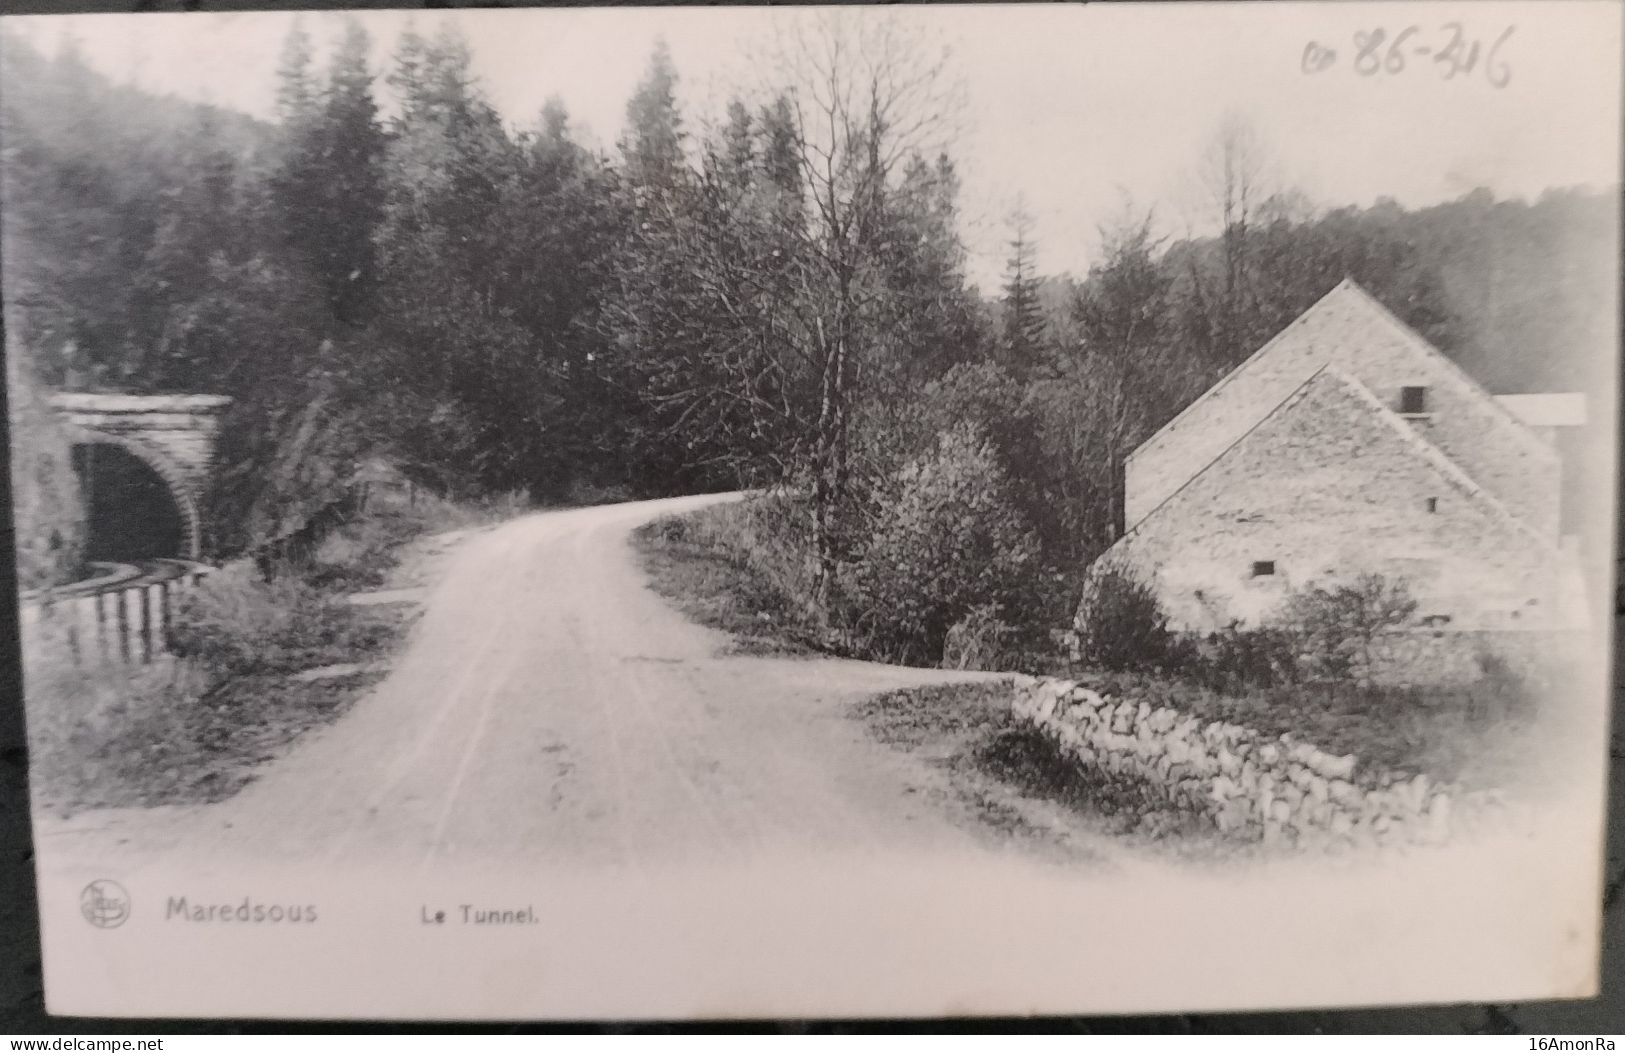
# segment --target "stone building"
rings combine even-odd
[[[1584,422],[1583,398],[1570,395],[1494,397],[1354,283],[1347,279],[1141,445],[1126,462],[1126,533],[1091,568],[1123,567],[1155,590],[1174,628],[1200,633],[1266,622],[1289,592],[1373,572],[1405,583],[1418,602],[1415,627],[1430,634],[1572,629],[1582,625],[1584,605],[1575,543],[1564,535],[1560,509],[1561,467],[1555,432]]]

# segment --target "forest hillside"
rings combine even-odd
[[[283,42],[273,123],[112,83],[68,49],[49,57],[12,33],[1,33],[6,344],[44,388],[208,392],[233,396],[208,514],[210,554],[226,557],[291,528],[340,489],[361,459],[382,455],[420,484],[450,496],[516,491],[547,501],[783,484],[809,496],[804,528],[817,604],[836,604],[863,553],[907,544],[914,525],[893,521],[908,486],[972,471],[999,509],[998,526],[1032,550],[1034,610],[1064,610],[1080,569],[1122,531],[1122,461],[1147,435],[1344,277],[1353,277],[1494,392],[1583,388],[1585,363],[1610,345],[1617,316],[1613,271],[1618,189],[1551,191],[1534,201],[1499,201],[1486,189],[1428,208],[1322,206],[1285,187],[1252,186],[1248,164],[1228,162],[1210,188],[1219,235],[1174,239],[1147,209],[1103,229],[1087,275],[1042,274],[1041,232],[1013,219],[1008,273],[1000,289],[978,289],[967,279],[953,142],[939,113],[871,127],[856,109],[809,120],[790,65],[783,90],[736,96],[718,125],[698,125],[679,105],[680,72],[658,47],[612,150],[583,146],[559,103],[534,116],[499,114],[481,90],[466,42],[451,28],[402,34],[385,69],[370,68],[367,32],[358,24],[326,55],[298,28]],[[1249,139],[1221,127],[1212,148],[1234,162]],[[927,77],[933,68],[902,50],[887,59]]]

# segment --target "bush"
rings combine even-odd
[[[183,725],[200,692],[178,668],[117,662],[83,662],[76,658],[68,638],[68,620],[47,617],[24,629],[21,639],[27,716],[30,780],[36,806],[65,814],[90,806],[138,804],[121,793],[133,780],[151,780],[173,764],[171,757],[191,747]]]
[[[1337,682],[1370,680],[1375,670],[1375,644],[1380,635],[1409,621],[1418,605],[1403,582],[1391,581],[1379,574],[1366,573],[1347,583],[1308,587],[1289,597],[1277,626],[1295,636],[1301,669],[1313,678]]]
[[[632,500],[634,495],[630,488],[622,483],[600,483],[589,479],[572,477],[565,489],[564,502],[565,506],[578,506],[583,507],[626,502]]]
[[[661,518],[639,528],[633,535],[656,590],[700,623],[738,636],[738,646],[749,653],[802,653],[820,649],[840,650],[809,601],[810,591],[793,537],[786,537],[794,518],[789,500],[775,494],[715,505],[694,512]]]
[[[988,670],[1005,668],[1016,655],[1012,654],[1011,643],[1019,634],[1017,629],[1001,618],[997,607],[992,604],[982,604],[973,608],[949,628],[945,641],[941,664],[943,668]]]
[[[248,558],[228,565],[176,597],[167,629],[169,649],[180,661],[156,661],[149,665],[76,661],[68,636],[69,620],[43,616],[31,624],[23,639],[33,773],[38,799],[56,810],[217,800],[236,791],[263,760],[310,728],[336,720],[377,675],[366,667],[396,643],[409,615],[396,606],[357,607],[341,601],[339,593],[383,584],[406,542],[426,532],[468,527],[503,518],[529,503],[523,493],[499,496],[477,506],[463,506],[421,492],[404,500],[378,500],[372,514],[341,524],[315,545],[305,575],[289,571],[266,582]],[[361,665],[360,675],[317,681],[288,675],[338,663]]]
[[[1088,579],[1075,623],[1080,658],[1087,664],[1115,671],[1161,668],[1178,655],[1178,637],[1168,629],[1168,619],[1152,589],[1129,570],[1118,565],[1106,565]]]
[[[1009,499],[1031,529],[1048,564],[1065,568],[1086,567],[1100,551],[1102,519],[1108,506],[1089,457],[1080,455],[1079,443],[1094,439],[1080,424],[1090,420],[1080,391],[1069,376],[1028,383],[997,362],[980,361],[957,365],[932,382],[907,406],[902,451],[922,449],[937,434],[962,422],[974,422],[990,442],[1006,477]]]
[[[1215,634],[1193,651],[1193,660],[1175,663],[1193,674],[1208,687],[1221,691],[1240,691],[1252,688],[1267,688],[1294,681],[1298,673],[1297,639],[1295,634],[1275,626],[1251,628],[1232,625]]]
[[[714,506],[681,518],[686,523],[684,540],[702,548],[725,552],[735,562],[750,569],[743,598],[777,618],[788,619],[806,627],[818,626],[825,636],[828,629],[814,603],[816,562],[810,516],[802,499],[784,494],[769,494]]]
[[[168,642],[173,655],[194,661],[214,679],[277,672],[290,672],[322,664],[325,655],[341,650],[346,641],[345,621],[324,594],[296,576],[281,576],[270,582],[263,581],[244,564],[235,564],[208,576],[198,587],[184,594],[174,609],[168,629]]]
[[[66,637],[63,619],[34,626],[23,636],[31,780],[36,807],[69,816],[86,808],[191,804],[222,799],[238,791],[262,762],[309,729],[336,720],[373,681],[369,675],[317,682],[297,682],[280,675],[288,661],[266,660],[254,665],[269,675],[233,677],[195,663],[156,661],[150,664],[76,660]],[[367,631],[351,630],[343,639],[372,644],[390,639],[394,630],[375,620]],[[279,639],[291,639],[284,626]]]
[[[842,598],[843,620],[859,649],[896,660],[934,665],[942,659],[949,629],[981,607],[983,620],[995,619],[1026,627],[1043,621],[1042,576],[1036,540],[1009,498],[1005,478],[989,442],[974,425],[961,424],[939,434],[934,450],[904,465],[881,490],[871,532],[850,574],[849,593]]]

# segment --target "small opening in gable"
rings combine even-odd
[[[1255,561],[1252,564],[1252,577],[1262,577],[1273,576],[1275,573],[1275,563],[1271,560]]]
[[[1406,414],[1423,414],[1428,412],[1427,387],[1423,386],[1403,386],[1400,390],[1400,412]]]
[[[1428,497],[1425,501],[1425,508],[1428,513],[1436,513],[1438,509],[1438,499],[1435,497]]]

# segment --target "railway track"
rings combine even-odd
[[[123,563],[93,561],[88,564],[89,575],[76,581],[53,587],[23,591],[19,597],[23,603],[43,603],[174,581],[193,575],[204,573],[211,569],[207,564],[189,560],[164,558]]]

